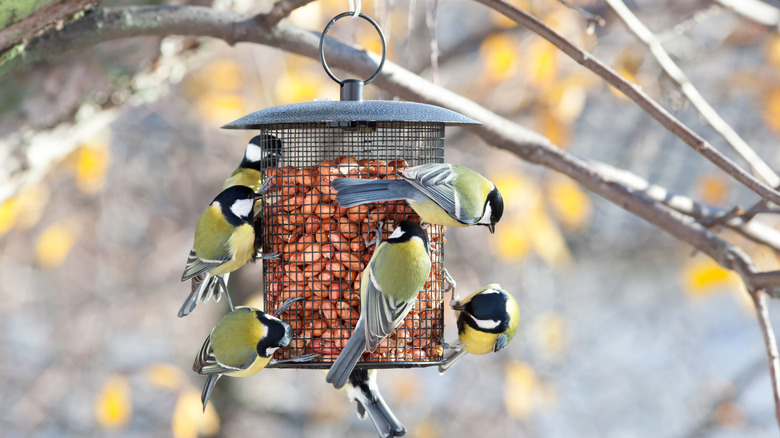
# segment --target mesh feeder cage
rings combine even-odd
[[[393,101],[366,101],[362,99],[363,85],[374,79],[381,70],[385,57],[385,40],[377,24],[367,16],[359,14],[376,28],[382,40],[382,61],[373,76],[365,81],[354,79],[339,80],[331,73],[324,59],[323,42],[329,27],[338,19],[352,14],[344,13],[334,18],[323,31],[320,43],[321,61],[328,75],[341,85],[341,101],[317,101],[273,107],[255,112],[224,126],[229,129],[251,129],[281,141],[281,151],[277,166],[265,169],[263,178],[272,178],[273,188],[266,194],[260,215],[255,225],[265,253],[279,252],[278,259],[263,261],[265,311],[273,313],[287,298],[304,297],[279,316],[293,327],[295,336],[290,345],[276,352],[276,359],[295,357],[307,353],[320,353],[320,357],[311,362],[270,365],[288,368],[329,368],[352,333],[360,314],[360,278],[376,246],[370,240],[381,234],[385,239],[401,220],[420,220],[404,201],[365,204],[346,209],[339,207],[330,184],[333,179],[341,177],[392,179],[405,168],[428,163],[442,163],[444,156],[444,131],[446,125],[474,125],[478,122],[449,110],[425,104]],[[443,291],[444,226],[427,225],[432,271],[413,309],[391,335],[372,353],[365,353],[358,364],[358,368],[390,368],[438,365],[442,361],[444,308]],[[267,146],[280,144],[268,136]]]

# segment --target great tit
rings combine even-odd
[[[223,189],[236,185],[241,185],[249,187],[256,191],[259,190],[260,186],[263,181],[262,174],[265,169],[270,168],[277,167],[282,155],[282,143],[276,136],[265,134],[261,134],[252,138],[248,144],[245,150],[244,156],[240,164],[226,180],[223,186]]]
[[[406,429],[395,416],[389,408],[380,394],[376,381],[377,369],[354,369],[350,374],[347,384],[343,388],[346,392],[349,399],[357,404],[357,416],[363,421],[368,416],[372,422],[380,438],[388,438],[402,436],[406,433]]]
[[[477,225],[487,226],[492,234],[495,229],[495,224],[500,220],[504,208],[501,194],[492,182],[473,170],[461,165],[431,163],[409,168],[398,174],[402,179],[392,180],[381,180],[350,178],[340,178],[333,180],[332,186],[337,192],[336,201],[344,208],[374,202],[405,200],[415,211],[423,222],[458,227]]]
[[[339,389],[344,386],[365,349],[372,353],[381,341],[392,333],[412,308],[419,292],[428,278],[431,268],[431,262],[428,250],[428,237],[419,224],[409,221],[402,221],[388,238],[378,246],[361,275],[361,313],[353,333],[328,372],[325,380]]]
[[[248,187],[239,185],[224,189],[201,214],[197,222],[194,241],[181,280],[185,281],[200,276],[209,277],[200,281],[194,280],[191,292],[178,313],[179,318],[188,315],[195,307],[199,301],[205,301],[213,295],[218,302],[223,291],[230,301],[222,275],[236,270],[254,258],[255,252],[255,232],[252,222],[254,201],[263,194],[256,194],[254,190]]]
[[[238,377],[253,375],[267,366],[272,361],[271,357],[277,349],[288,345],[293,337],[292,326],[276,317],[301,297],[285,301],[276,312],[274,316],[265,313],[259,309],[248,307],[238,307],[223,317],[205,340],[193,364],[193,371],[199,374],[208,376],[203,389],[201,398],[204,410],[216,382],[223,375]],[[315,358],[315,353],[294,358],[276,361],[273,363],[300,362],[310,361]]]
[[[500,351],[511,341],[517,331],[519,319],[519,307],[514,297],[497,284],[489,284],[466,297],[462,302],[454,297],[450,304],[457,313],[458,340],[449,345],[448,352],[443,363],[439,365],[439,373],[442,374],[467,353],[480,355]]]
[[[277,137],[266,134],[262,134],[253,137],[246,147],[242,161],[239,165],[226,180],[223,186],[223,190],[233,186],[245,186],[257,191],[263,186],[262,174],[267,168],[277,167],[282,155],[282,143]],[[215,275],[208,271],[192,277],[191,293],[184,303],[178,314],[179,317],[187,316],[194,309],[198,302],[204,302],[213,297],[217,302],[221,298],[222,292],[227,290],[229,274]],[[256,223],[255,227],[260,229],[260,219],[258,215],[263,201],[258,198],[254,203],[253,209]],[[254,253],[254,258],[272,259],[278,257],[278,253],[264,254],[261,250]],[[262,241],[259,235],[256,235],[255,248],[262,248]]]

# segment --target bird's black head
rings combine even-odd
[[[282,156],[282,143],[277,137],[267,134],[261,134],[252,138],[248,144],[242,161],[239,167],[244,168],[249,168],[261,171],[267,168],[273,167],[277,167]]]
[[[510,317],[507,313],[507,296],[501,289],[489,288],[484,291],[475,295],[467,302],[463,306],[458,322],[459,331],[462,331],[462,324],[466,324],[478,331],[489,333],[502,333],[507,330],[510,322]]]
[[[486,201],[485,209],[490,209],[490,221],[487,225],[491,233],[494,233],[495,229],[495,225],[502,217],[504,209],[504,205],[502,196],[496,187],[494,187],[488,195]]]
[[[266,327],[267,331],[265,335],[257,344],[256,350],[259,355],[263,357],[269,357],[273,355],[275,351],[279,348],[288,346],[292,339],[293,335],[292,327],[287,323],[275,317],[268,315],[261,311],[255,311],[256,315],[261,324]]]
[[[387,239],[388,242],[393,243],[399,243],[409,241],[414,237],[418,237],[422,240],[425,247],[428,251],[428,238],[426,233],[419,223],[411,221],[405,220],[399,223],[399,224],[393,232]]]
[[[246,223],[250,223],[253,213],[254,202],[257,196],[251,188],[239,185],[237,186],[232,186],[222,191],[214,200],[211,204],[218,203],[225,218],[231,225],[238,226]]]

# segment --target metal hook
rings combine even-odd
[[[324,50],[324,45],[325,37],[331,26],[339,19],[349,16],[353,16],[354,12],[351,11],[340,14],[333,18],[324,29],[322,32],[319,43],[319,50],[321,63],[328,76],[340,85],[344,85],[344,81],[336,77],[332,72],[325,61]],[[362,81],[364,85],[367,84],[374,80],[381,71],[385,62],[387,49],[384,35],[380,27],[373,19],[362,13],[358,13],[358,16],[366,20],[373,25],[380,37],[382,45],[381,61],[373,75],[367,79]]]

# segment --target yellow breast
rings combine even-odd
[[[423,222],[443,225],[451,227],[463,227],[467,226],[451,217],[448,213],[432,200],[426,200],[421,202],[412,201],[408,201],[409,204],[420,217]]]
[[[230,252],[233,256],[228,262],[216,267],[209,272],[213,275],[219,275],[235,271],[251,260],[255,253],[254,246],[255,239],[254,228],[248,224],[243,224],[236,228],[228,241],[228,245]]]
[[[487,333],[481,332],[473,329],[466,324],[463,332],[459,334],[459,339],[465,346],[465,350],[472,354],[480,355],[493,352],[493,347],[499,334]]]

